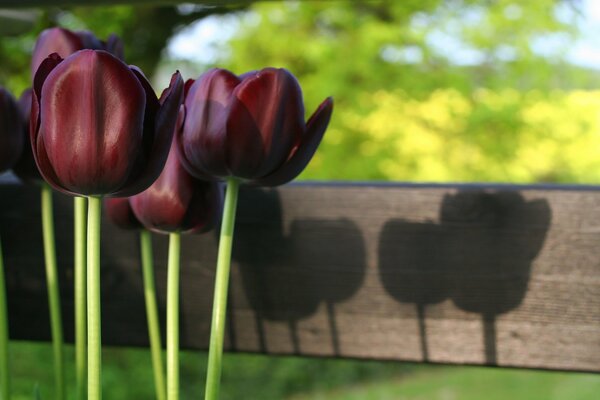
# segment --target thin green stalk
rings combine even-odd
[[[100,238],[101,216],[101,198],[97,197],[88,197],[88,229],[87,244],[88,248],[87,259],[87,297],[88,341],[87,345],[88,349],[88,400],[100,400],[102,396],[101,377],[101,319],[100,266]]]
[[[50,312],[51,329],[54,360],[55,388],[55,399],[60,400],[65,399],[65,385],[62,322],[60,304],[60,292],[59,288],[55,245],[52,191],[49,185],[43,184],[41,188],[41,204],[43,237],[45,261],[47,283],[48,297]]]
[[[226,317],[227,294],[228,290],[231,259],[231,254],[239,185],[239,181],[234,178],[229,178],[227,182],[227,188],[224,206],[218,254],[214,296],[212,318],[208,365],[205,395],[205,400],[214,400],[218,399],[219,393],[225,323]]]
[[[87,371],[86,346],[87,327],[86,329],[86,257],[86,229],[87,199],[84,197],[74,197],[74,209],[75,263],[74,274],[75,286],[74,290],[75,296],[75,341],[76,375],[76,400],[86,400],[86,384],[85,386]]]
[[[4,269],[2,249],[0,243],[0,400],[9,400],[10,392],[9,364],[8,361],[8,343],[9,339],[8,328],[8,313],[6,299],[6,294],[4,274]]]
[[[168,271],[167,294],[167,396],[168,400],[179,400],[179,274],[180,252],[180,233],[171,233],[169,237]]]
[[[141,257],[144,287],[145,300],[151,351],[155,385],[156,397],[159,400],[166,400],[166,387],[162,355],[162,350],[158,311],[156,297],[153,262],[151,233],[145,229],[140,232],[140,237]]]

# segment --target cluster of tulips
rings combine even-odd
[[[239,185],[275,186],[290,182],[304,169],[317,149],[332,114],[333,100],[327,98],[305,123],[301,88],[294,76],[284,69],[267,68],[238,75],[222,69],[210,69],[197,79],[184,82],[179,72],[173,74],[168,88],[158,97],[141,70],[124,62],[122,42],[115,35],[102,42],[90,32],[73,32],[60,28],[45,30],[38,38],[32,56],[32,88],[25,91],[18,102],[5,90],[0,88],[0,172],[11,168],[23,180],[41,186],[42,223],[54,357],[56,400],[65,399],[62,331],[53,234],[52,189],[74,197],[75,227],[75,341],[77,399],[101,399],[100,222],[103,198],[108,216],[119,226],[140,230],[140,238],[148,324],[157,399],[178,400],[178,302],[180,234],[206,232],[221,224],[218,252],[205,399],[218,399],[229,274],[237,197]],[[167,361],[164,373],[152,267],[150,231],[169,235],[167,298]],[[0,253],[0,400],[9,400],[8,323],[2,262]]]

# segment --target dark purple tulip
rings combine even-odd
[[[37,166],[45,180],[58,191],[73,195],[124,197],[136,194],[150,186],[160,173],[166,160],[175,125],[183,97],[183,81],[178,71],[173,75],[169,86],[158,100],[148,81],[136,67],[129,67],[108,52],[97,50],[81,50],[63,60],[55,53],[42,62],[35,76],[30,127],[30,137]]]
[[[104,200],[105,211],[108,217],[115,225],[122,229],[134,230],[143,228],[142,225],[133,212],[129,199],[130,198],[108,198]]]
[[[184,127],[179,134],[181,143],[179,150],[183,165],[195,176],[209,178],[219,178],[236,177],[255,185],[274,186],[289,182],[302,172],[314,154],[328,125],[333,108],[333,98],[327,98],[305,124],[301,87],[293,75],[285,69],[266,68],[260,71],[243,74],[239,77],[226,70],[214,69],[207,72],[190,85],[185,99],[186,115]]]
[[[15,99],[8,91],[0,86],[0,173],[12,167],[21,154],[23,146],[23,124],[22,117]]]
[[[115,35],[111,35],[106,42],[99,40],[91,31],[83,31],[73,32],[64,28],[54,27],[42,31],[38,37],[32,55],[31,69],[32,77],[34,76],[40,64],[52,53],[57,53],[60,57],[65,58],[77,51],[84,49],[106,50],[122,60],[123,58],[123,48],[121,40]]]
[[[149,230],[160,233],[180,232],[185,233],[201,233],[211,230],[215,225],[221,211],[222,191],[218,183],[201,180],[193,177],[182,167],[176,149],[176,140],[174,140],[164,169],[158,179],[145,191],[130,198],[130,204],[137,219]]]
[[[31,183],[40,183],[44,181],[40,174],[34,159],[30,142],[29,131],[29,124],[31,111],[32,89],[26,89],[19,99],[18,104],[24,121],[23,126],[24,145],[22,153],[12,170],[21,180]]]

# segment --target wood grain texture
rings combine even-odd
[[[590,371],[600,371],[600,189],[594,188],[559,188],[477,185],[459,186],[304,184],[270,190],[242,188],[235,237],[227,344],[232,351],[417,361]],[[39,220],[39,194],[36,188],[8,182],[0,185],[0,231],[5,251],[12,339],[48,340],[49,333]],[[104,220],[102,252],[103,336],[106,345],[147,345],[137,233],[121,231]],[[203,349],[207,348],[216,250],[216,234],[187,236],[182,239],[181,342],[185,348]],[[72,340],[72,199],[55,195],[57,234],[66,336]],[[164,322],[167,237],[154,236],[154,245],[159,304]]]

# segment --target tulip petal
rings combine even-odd
[[[228,176],[227,162],[224,149],[227,112],[226,111],[233,90],[239,83],[238,77],[226,70],[218,69],[212,69],[204,74],[190,86],[185,101],[186,112],[187,116],[181,133],[180,150],[183,164],[193,176],[203,177],[207,175],[220,176]]]
[[[81,38],[76,34],[66,29],[55,27],[56,28],[45,29],[38,37],[32,55],[31,70],[32,76],[34,76],[41,63],[52,53],[56,53],[64,58],[79,50],[84,48]]]
[[[251,113],[242,102],[234,102],[228,113],[227,119],[226,144],[221,146],[226,151],[227,169],[230,175],[241,178],[250,179],[256,177],[257,173],[264,161],[265,157],[265,152],[262,137]]]
[[[175,232],[188,229],[190,221],[185,217],[189,209],[194,206],[197,201],[193,201],[195,179],[182,168],[175,150],[176,144],[174,140],[171,144],[167,161],[158,178],[149,188],[137,195],[131,197],[131,204],[134,213],[146,228],[162,233]]]
[[[200,233],[208,231],[214,227],[219,216],[222,199],[222,190],[218,182],[210,182],[199,180],[191,176],[181,165],[177,154],[173,147],[165,166],[159,178],[147,190],[130,198],[130,203],[137,219],[142,222],[145,228],[157,233],[163,234],[172,232],[191,233]]]
[[[122,229],[134,230],[142,228],[142,225],[135,215],[130,204],[129,198],[109,198],[104,200],[104,205],[107,216],[115,225]]]
[[[185,80],[184,89],[184,98],[187,97],[189,90],[193,84],[194,84],[195,80],[190,78],[186,82]]]
[[[228,123],[228,149],[233,152],[231,161],[235,160],[239,151],[243,150],[245,154],[238,154],[245,160],[257,162],[259,158],[254,159],[254,152],[262,150],[264,158],[248,178],[253,178],[266,175],[280,167],[288,158],[291,151],[300,139],[304,130],[304,109],[301,89],[295,77],[288,71],[284,69],[267,68],[258,72],[244,74],[245,78],[239,86],[235,89],[231,105],[231,113]],[[254,132],[255,126],[259,133],[258,142]],[[250,175],[250,168],[246,173]]]
[[[185,220],[188,221],[187,226],[183,227],[183,233],[196,233],[196,234],[208,232],[217,226],[219,218],[222,214],[221,210],[223,202],[223,190],[222,185],[218,182],[212,182],[195,180],[194,193],[192,200],[189,205]]]
[[[39,136],[38,140],[35,144],[33,149],[35,162],[42,177],[52,188],[58,191],[69,195],[76,196],[79,194],[70,190],[62,185],[61,184],[49,159],[46,152],[43,140],[43,136]]]
[[[81,49],[86,48],[84,49],[89,49],[104,50],[105,46],[102,41],[101,41],[91,32],[87,30],[81,30],[83,31],[73,32],[80,38],[82,46]],[[65,54],[65,57],[71,54]]]
[[[116,34],[111,34],[108,38],[105,46],[106,50],[112,54],[119,59],[124,60],[124,46],[122,41]]]
[[[330,96],[321,104],[312,116],[308,119],[306,132],[294,152],[285,164],[273,173],[262,178],[255,180],[251,183],[263,186],[277,186],[289,182],[299,175],[307,165],[313,156],[325,132],[330,120],[333,109],[333,100]]]
[[[35,162],[42,176],[48,181],[44,176],[40,168],[40,163],[38,162],[37,149],[37,139],[39,131],[40,120],[39,116],[40,102],[43,84],[49,74],[63,59],[56,53],[53,53],[41,63],[34,77],[33,82],[31,106],[31,113],[29,123],[29,134],[30,144]]]
[[[52,70],[59,64],[64,60],[56,53],[52,53],[40,63],[39,67],[36,72],[33,79],[33,89],[39,101],[41,97],[42,87],[46,79]]]
[[[155,120],[160,104],[153,89],[142,71],[136,66],[128,66],[136,77],[144,90],[146,98],[143,128],[142,145],[137,153],[137,157],[133,169],[138,173],[130,175],[129,179],[123,184],[124,185],[109,196],[128,197],[138,193],[144,189],[139,187],[144,183],[136,184],[145,168],[155,140]]]
[[[112,195],[117,196],[130,196],[138,193],[148,188],[159,176],[165,165],[169,152],[181,104],[183,100],[183,80],[179,72],[175,72],[172,76],[169,87],[163,92],[158,108],[152,116],[148,114],[152,111],[148,109],[145,117],[144,142],[145,166],[141,174],[134,180],[127,183],[122,189]],[[152,132],[146,130],[147,123],[152,119],[154,128]],[[137,75],[140,82],[147,82],[143,76]],[[152,94],[155,100],[156,95]],[[146,86],[151,89],[149,84]],[[141,84],[145,87],[145,83]]]
[[[133,170],[143,138],[143,120],[146,101],[143,87],[126,65],[108,52],[91,50],[82,50],[70,56],[51,71],[43,85],[39,105],[40,124],[39,135],[43,137],[48,158],[63,186],[82,195],[106,195],[121,187],[137,171]]]

